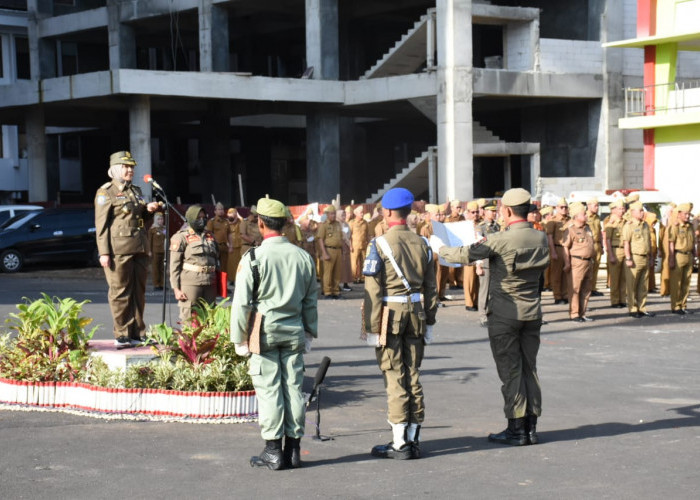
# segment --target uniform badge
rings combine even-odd
[[[99,205],[103,205],[107,203],[107,199],[106,195],[102,194],[101,194],[96,197],[96,204]]]
[[[170,251],[179,251],[179,244],[176,242],[172,242],[170,246]]]
[[[376,246],[374,238],[370,243],[368,248],[368,252],[366,258],[364,262],[362,274],[366,276],[375,276],[380,273],[381,268],[382,260],[379,255]]]

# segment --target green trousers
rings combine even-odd
[[[541,415],[541,390],[536,367],[536,359],[540,343],[540,336],[541,320],[524,321],[502,318],[492,314],[488,317],[488,328],[490,344],[499,377],[502,383],[501,389],[504,400],[504,410],[506,418],[521,418],[528,414]]]
[[[264,440],[275,440],[286,436],[292,438],[303,438],[305,426],[305,403],[302,391],[302,385],[304,376],[303,341],[295,338],[270,345],[261,346],[261,355],[251,355],[249,368],[258,401],[260,433]]]

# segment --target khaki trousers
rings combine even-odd
[[[597,282],[599,269],[602,256],[603,252],[602,245],[599,243],[595,243],[595,254],[592,269],[592,291],[597,291]]]
[[[571,255],[571,277],[568,290],[570,319],[574,319],[585,315],[592,289],[593,267],[594,262],[586,260],[578,259]]]
[[[648,289],[648,257],[633,254],[634,267],[630,268],[625,264],[627,295],[627,299],[628,309],[630,313],[642,312],[646,312],[646,304]]]
[[[564,249],[560,246],[555,246],[555,250],[557,255],[557,259],[551,261],[550,268],[550,285],[553,291],[554,300],[567,299],[568,286],[567,275],[563,270],[564,262]]]
[[[682,254],[677,252],[675,255],[676,263],[675,267],[670,270],[669,283],[671,303],[671,311],[680,309],[684,310],[687,309],[687,300],[689,293],[690,281],[692,274],[692,255],[688,254]]]
[[[479,278],[476,273],[476,266],[466,265],[462,267],[463,272],[462,272],[464,296],[465,307],[474,307],[478,305],[479,282]]]
[[[484,272],[483,276],[478,276],[479,283],[478,294],[478,302],[479,316],[480,320],[487,320],[487,307],[489,294],[490,278],[490,271],[488,265],[484,265],[482,268]]]
[[[613,249],[617,260],[615,264],[611,264],[609,259],[608,262],[608,272],[610,283],[610,299],[611,305],[615,305],[625,303],[627,292],[626,285],[625,258],[624,249],[620,248]]]
[[[109,288],[108,299],[114,323],[113,331],[115,338],[125,336],[135,339],[142,337],[145,333],[145,326],[143,315],[145,304],[145,291],[148,272],[149,259],[146,253],[131,255],[111,255],[111,265],[104,270]]]
[[[326,247],[330,260],[322,260],[323,286],[324,295],[337,295],[339,292],[339,286],[341,274],[342,256],[342,252],[340,248],[330,248]]]
[[[541,390],[536,367],[536,360],[540,342],[541,319],[526,321],[502,318],[495,314],[489,314],[488,327],[490,344],[493,356],[502,385],[501,389],[504,400],[504,410],[506,418],[521,418],[528,414],[541,415]]]
[[[153,253],[151,257],[152,275],[153,287],[164,287],[164,253]]]
[[[216,301],[217,292],[215,283],[208,285],[193,285],[181,284],[181,290],[187,296],[187,300],[182,301],[178,301],[179,315],[180,320],[183,325],[190,322],[192,315],[193,307],[197,305],[200,299],[202,299],[212,306]]]
[[[351,253],[351,265],[353,281],[364,281],[364,278],[362,272],[364,264],[365,254],[365,248],[357,249],[355,247]]]

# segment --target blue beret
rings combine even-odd
[[[404,188],[393,188],[386,193],[382,199],[381,203],[384,208],[392,210],[412,205],[414,198],[413,194],[408,190]]]

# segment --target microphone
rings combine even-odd
[[[153,179],[152,175],[148,174],[145,174],[143,178],[144,182],[152,184],[154,188],[163,191],[163,188]]]
[[[323,382],[325,378],[328,369],[331,363],[330,357],[324,356],[315,375],[313,388],[310,394],[309,401],[310,402],[314,400],[318,392],[318,388]]]

